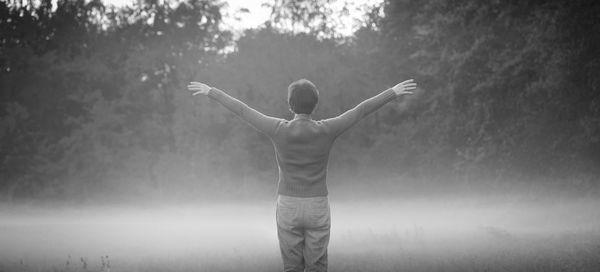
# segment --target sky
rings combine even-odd
[[[223,23],[225,27],[239,33],[246,29],[255,28],[263,24],[270,16],[270,9],[261,5],[266,2],[273,2],[270,0],[231,0],[225,1],[226,5],[224,12],[224,18]],[[363,15],[366,9],[384,1],[382,0],[360,0],[356,1],[344,0],[337,0],[332,7],[335,11],[341,10],[345,2],[349,9],[349,16],[340,19],[346,27],[337,30],[344,35],[351,35],[356,28],[355,20]],[[104,0],[106,3],[118,6],[131,5],[138,0]],[[246,9],[250,12],[240,12],[240,9]]]

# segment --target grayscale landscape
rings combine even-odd
[[[0,2],[0,272],[84,272],[283,271],[275,217],[279,172],[272,140],[244,121],[244,114],[262,113],[261,120],[292,120],[295,116],[287,87],[303,78],[313,83],[318,103],[310,118],[321,120],[339,116],[368,99],[385,93],[386,104],[371,112],[357,110],[363,118],[337,138],[329,156],[326,181],[331,209],[331,235],[328,254],[328,272],[375,271],[539,271],[600,272],[600,20],[600,0],[499,1],[401,0],[234,0],[4,0]],[[225,93],[242,102],[237,112],[225,107],[214,93]],[[401,93],[395,86],[409,81]],[[326,150],[296,148],[297,152]],[[326,164],[320,152],[318,166]]]

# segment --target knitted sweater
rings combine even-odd
[[[282,195],[301,197],[309,197],[324,196],[328,194],[326,182],[328,160],[330,151],[336,138],[364,117],[378,109],[396,97],[392,89],[388,89],[373,97],[364,101],[355,107],[336,117],[318,121],[311,119],[309,115],[298,115],[292,120],[288,120],[267,116],[251,108],[244,103],[213,87],[207,94],[247,122],[256,129],[269,137],[274,145],[277,163],[279,170],[278,193]]]

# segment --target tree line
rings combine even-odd
[[[360,177],[375,173],[392,183],[410,180],[428,180],[430,186],[491,186],[511,184],[552,186],[585,192],[597,191],[600,160],[600,38],[600,25],[596,16],[600,11],[597,1],[474,1],[423,0],[384,1],[362,17],[362,26],[350,37],[338,36],[332,10],[324,8],[335,0],[272,1],[273,17],[259,28],[247,30],[237,39],[221,24],[224,2],[209,0],[190,0],[175,2],[148,0],[131,7],[115,8],[98,1],[43,0],[38,3],[16,1],[0,2],[0,188],[3,200],[36,199],[86,199],[100,194],[117,195],[177,194],[188,196],[237,193],[275,186],[276,168],[269,140],[214,103],[190,97],[184,86],[193,79],[219,87],[268,115],[291,118],[286,102],[286,85],[302,77],[313,81],[321,91],[321,100],[315,118],[333,117],[402,79],[414,78],[423,89],[414,98],[388,105],[342,137],[331,155],[331,171],[356,178],[345,183],[363,183]]]

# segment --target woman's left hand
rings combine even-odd
[[[200,94],[204,95],[208,95],[209,91],[212,88],[206,84],[199,82],[190,82],[190,83],[187,87],[188,89],[194,96]]]

